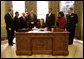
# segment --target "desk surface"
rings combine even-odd
[[[69,33],[69,32],[62,29],[57,29],[59,28],[54,29],[54,31],[49,31],[45,28],[40,28],[42,29],[34,29],[30,31],[22,32],[15,32],[18,33]]]

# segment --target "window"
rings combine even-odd
[[[15,12],[18,11],[19,12],[19,16],[21,16],[22,12],[25,12],[25,1],[14,1],[12,2],[13,4],[13,9],[14,13],[13,11],[13,16],[15,16]]]
[[[67,9],[71,7],[74,8],[74,1],[60,1],[60,11],[63,11],[66,16],[67,13]]]
[[[46,15],[48,12],[48,1],[37,1],[37,18],[39,19],[43,18],[45,22],[46,16]]]

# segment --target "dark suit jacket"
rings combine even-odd
[[[13,22],[13,20],[9,13],[7,13],[4,18],[5,18],[6,28],[8,31],[8,28],[14,29]]]
[[[20,17],[19,20],[20,20],[19,25],[19,29],[26,28],[27,28],[27,21],[25,17],[25,21],[23,17]]]
[[[7,13],[4,18],[5,18],[6,27],[7,31],[7,36],[8,40],[12,40],[14,37],[14,31],[13,20],[9,13]],[[11,30],[8,29],[11,28]]]
[[[72,30],[70,29],[75,28],[76,23],[78,23],[78,18],[77,14],[72,13],[71,15],[66,14],[68,15],[66,15],[67,21],[67,27],[66,25],[67,29]]]
[[[34,17],[32,20],[30,13],[28,16],[29,27],[30,26],[32,25],[31,22],[34,22],[34,26],[36,26],[37,18],[38,17],[34,14],[33,13]]]
[[[55,15],[51,13],[50,17],[48,13],[46,16],[46,23],[47,27],[51,28],[51,27],[55,26]]]
[[[13,19],[14,26],[14,30],[20,29],[19,28],[19,19],[16,15]]]

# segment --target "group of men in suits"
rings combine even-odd
[[[34,14],[33,10],[30,13],[27,13],[27,15],[25,16],[25,13],[22,13],[22,16],[21,17],[18,17],[19,16],[19,12],[15,12],[15,17],[14,18],[11,16],[13,12],[12,9],[9,9],[7,14],[5,16],[6,29],[7,29],[7,37],[8,37],[8,41],[10,46],[11,45],[12,46],[13,45],[13,38],[14,38],[14,30],[16,30],[17,31],[18,29],[22,29],[22,28],[29,28],[32,29],[35,26],[39,28],[39,27],[46,27],[50,29],[50,28],[53,28],[56,27],[55,23],[57,22],[55,21],[55,14],[52,13],[52,8],[49,8],[49,13],[46,15],[46,22],[44,26],[44,21],[42,21],[43,22],[43,25],[41,25],[38,22],[36,14]],[[71,12],[72,11],[72,9],[69,9],[70,14],[67,15],[67,31],[69,31],[70,32],[70,35],[69,35],[69,44],[72,44],[73,43],[74,34],[75,34],[75,27],[77,26],[75,25],[78,21],[77,15]],[[42,19],[43,20],[43,19]],[[38,24],[37,24],[38,23]],[[39,25],[40,25],[40,26]]]
[[[38,19],[37,21],[37,16],[33,11],[33,9],[30,13],[26,12],[26,17],[24,12],[23,14],[22,12],[22,16],[18,18],[19,14],[19,12],[15,12],[14,23],[14,28],[17,32],[18,29],[26,28],[30,28],[31,30],[35,25],[38,29],[40,27],[49,27],[47,28],[55,27],[55,16],[52,12],[52,11],[51,7],[49,10],[49,14],[46,15],[46,23],[44,23],[44,19],[40,19],[40,22]],[[42,24],[43,22],[43,25],[42,26],[39,24]],[[41,20],[42,20],[43,21],[41,21]],[[40,26],[39,27],[39,25],[40,25]]]
[[[18,17],[19,16],[19,12],[15,12],[14,23],[14,28],[17,32],[18,29],[29,28],[31,29],[32,28],[36,25],[37,20],[37,16],[34,14],[33,10],[29,13],[31,14],[28,13],[27,12],[25,17],[25,12],[24,14],[23,12],[21,17]],[[17,23],[18,25],[19,26],[16,25]],[[17,17],[17,20],[16,18]]]
[[[19,17],[19,12],[15,12],[15,17],[13,18],[13,16],[11,16],[13,12],[13,10],[12,9],[9,9],[8,13],[5,16],[6,29],[7,29],[7,37],[8,37],[8,42],[9,42],[9,45],[13,45],[13,38],[14,38],[14,30],[16,30],[17,31],[18,29],[22,29],[22,28],[29,28],[32,29],[35,25],[37,28],[40,28],[41,27],[43,28],[44,27],[52,28],[54,26],[55,23],[55,15],[51,13],[52,10],[52,8],[49,9],[49,14],[46,15],[46,23],[44,24],[44,22],[43,19],[41,19],[42,20],[43,25],[40,25],[40,22],[38,24],[37,15],[36,14],[34,14],[33,10],[30,13],[26,13],[26,16],[25,16],[25,13],[22,13],[22,16],[21,17]],[[40,26],[39,25],[40,25]]]

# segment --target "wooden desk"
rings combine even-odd
[[[68,55],[69,51],[68,53],[68,34],[70,34],[66,31],[64,31],[56,29],[55,32],[45,31],[36,31],[22,32],[16,32],[16,54],[19,55],[25,55],[40,54],[45,54],[60,55]]]

